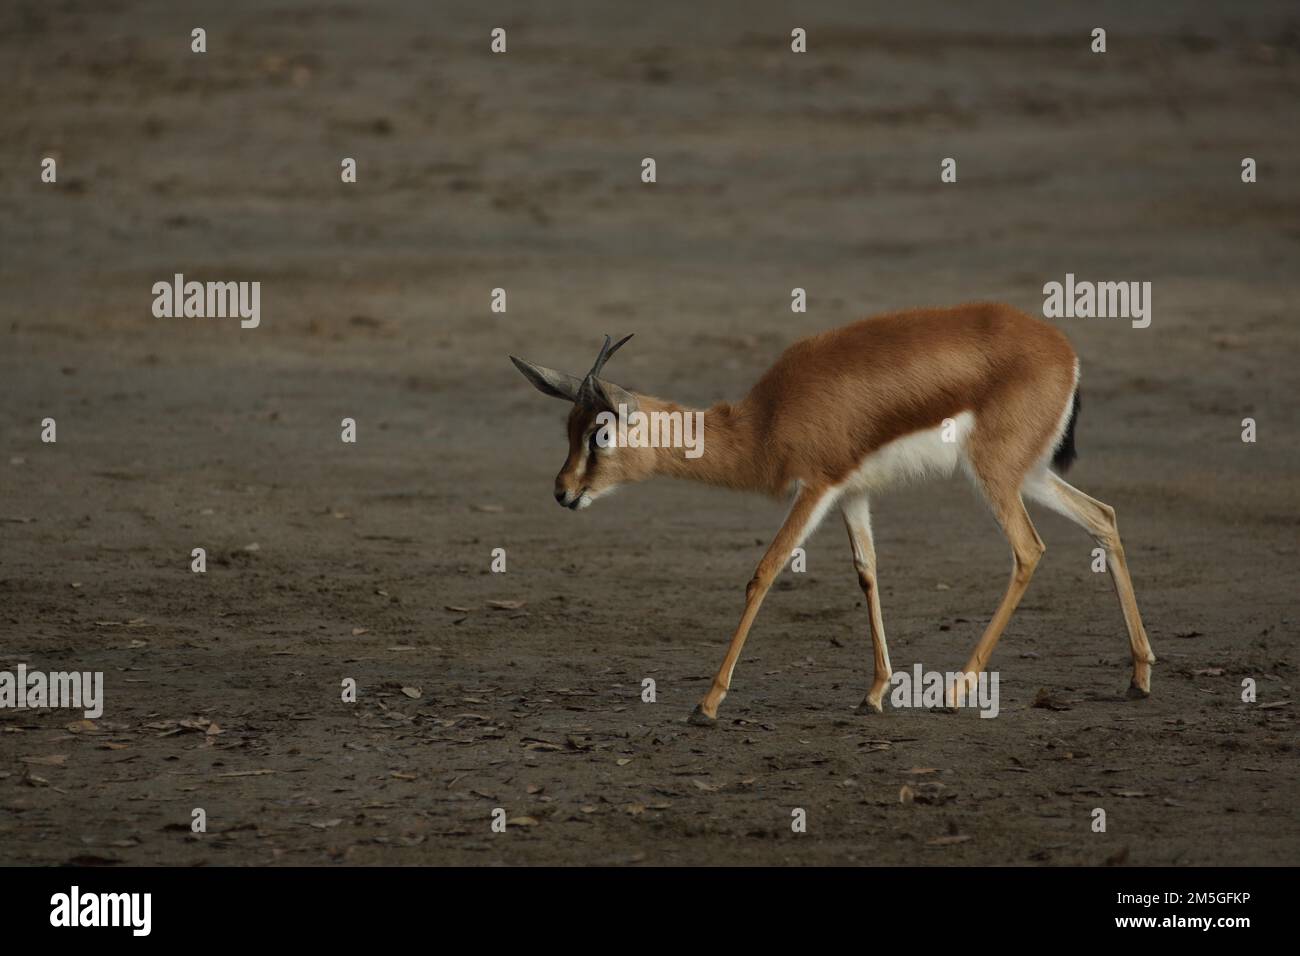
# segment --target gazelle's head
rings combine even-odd
[[[567,423],[569,449],[564,465],[556,476],[554,496],[562,506],[577,510],[587,507],[597,498],[624,483],[647,477],[653,469],[653,458],[650,449],[621,447],[608,440],[614,429],[601,427],[609,418],[598,419],[602,412],[617,415],[621,404],[629,415],[640,407],[637,395],[598,377],[606,361],[632,336],[628,335],[612,346],[608,335],[590,372],[582,378],[540,366],[511,356],[511,361],[541,393],[573,403]]]

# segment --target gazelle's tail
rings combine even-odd
[[[1051,462],[1054,469],[1063,475],[1077,458],[1077,452],[1075,444],[1075,428],[1080,408],[1080,393],[1077,385],[1072,398],[1072,405],[1067,425],[1062,438],[1055,450]]]

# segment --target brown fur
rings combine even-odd
[[[895,439],[934,426],[964,411],[974,411],[977,423],[970,445],[972,458],[983,472],[1014,471],[1015,485],[1047,448],[1074,387],[1075,353],[1065,336],[1053,326],[1005,305],[981,304],[944,309],[915,310],[874,317],[800,340],[788,348],[739,403],[719,403],[704,412],[704,455],[688,460],[681,448],[620,448],[615,456],[596,456],[594,468],[583,470],[583,450],[599,410],[574,405],[567,424],[571,451],[556,481],[557,491],[579,492],[584,487],[597,494],[619,484],[665,475],[780,497],[796,483],[817,487],[838,485],[872,452]],[[680,405],[637,393],[642,412],[686,410]]]

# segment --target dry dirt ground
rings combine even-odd
[[[6,3],[0,15],[0,325],[0,668],[104,671],[106,711],[89,725],[74,711],[0,710],[0,862],[12,864],[609,864],[1295,864],[1300,858],[1295,742],[1297,597],[1300,178],[1300,30],[1291,3],[1039,4],[686,4],[239,2]],[[1065,276],[1153,282],[1153,324],[1061,318],[1082,358],[1084,403],[1072,482],[1116,507],[1157,664],[1150,700],[1126,701],[1128,644],[1108,580],[1090,569],[1092,542],[1057,516],[1033,512],[1049,550],[992,663],[1001,674],[999,718],[920,710],[854,715],[871,675],[867,621],[841,522],[832,517],[809,542],[807,573],[785,575],[766,601],[715,729],[684,722],[722,657],[754,565],[783,515],[782,504],[671,482],[628,489],[576,515],[550,500],[564,445],[561,404],[539,397],[507,362],[507,353],[582,372],[605,332],[638,334],[608,369],[623,385],[699,405],[739,396],[784,346],[802,335],[880,311],[991,298],[1041,313],[1043,283]],[[875,507],[884,613],[895,668],[953,669],[963,663],[1006,585],[1009,550],[974,494],[958,480],[900,492]],[[262,324],[152,317],[152,283],[174,275],[262,282]],[[508,54],[487,52],[492,27],[508,28]],[[791,27],[808,29],[809,53],[789,53]],[[939,183],[940,159],[958,158],[958,183]],[[38,181],[42,157],[58,158],[57,184]],[[358,159],[358,183],[339,182],[343,156]],[[508,289],[508,313],[488,311],[492,288]],[[1089,53],[1089,32],[1108,28],[1106,54]],[[208,53],[189,52],[192,27],[207,29]],[[644,156],[658,160],[656,185],[638,181]],[[207,574],[190,573],[192,548],[207,548]],[[790,312],[794,286],[808,289],[808,313]],[[341,418],[358,421],[358,443],[340,442]],[[508,572],[489,572],[491,549],[506,548]],[[1245,156],[1258,160],[1259,182],[1239,181]],[[57,420],[57,443],[40,442],[43,418]],[[190,832],[193,809],[206,810],[208,833]],[[358,703],[340,701],[345,678],[359,683]],[[516,822],[492,833],[495,807]]]

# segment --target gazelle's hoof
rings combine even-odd
[[[716,718],[712,718],[706,715],[700,705],[697,705],[691,714],[688,719],[688,723],[695,726],[708,727],[714,727],[716,724]]]
[[[1139,687],[1136,683],[1131,683],[1126,692],[1126,697],[1131,700],[1144,699],[1150,697],[1150,690]]]
[[[942,711],[955,712],[963,705],[970,706],[975,704],[977,691],[977,673],[967,668],[959,682],[955,682],[944,695]]]
[[[883,703],[879,701],[874,702],[867,696],[855,709],[855,713],[860,715],[883,714]]]

